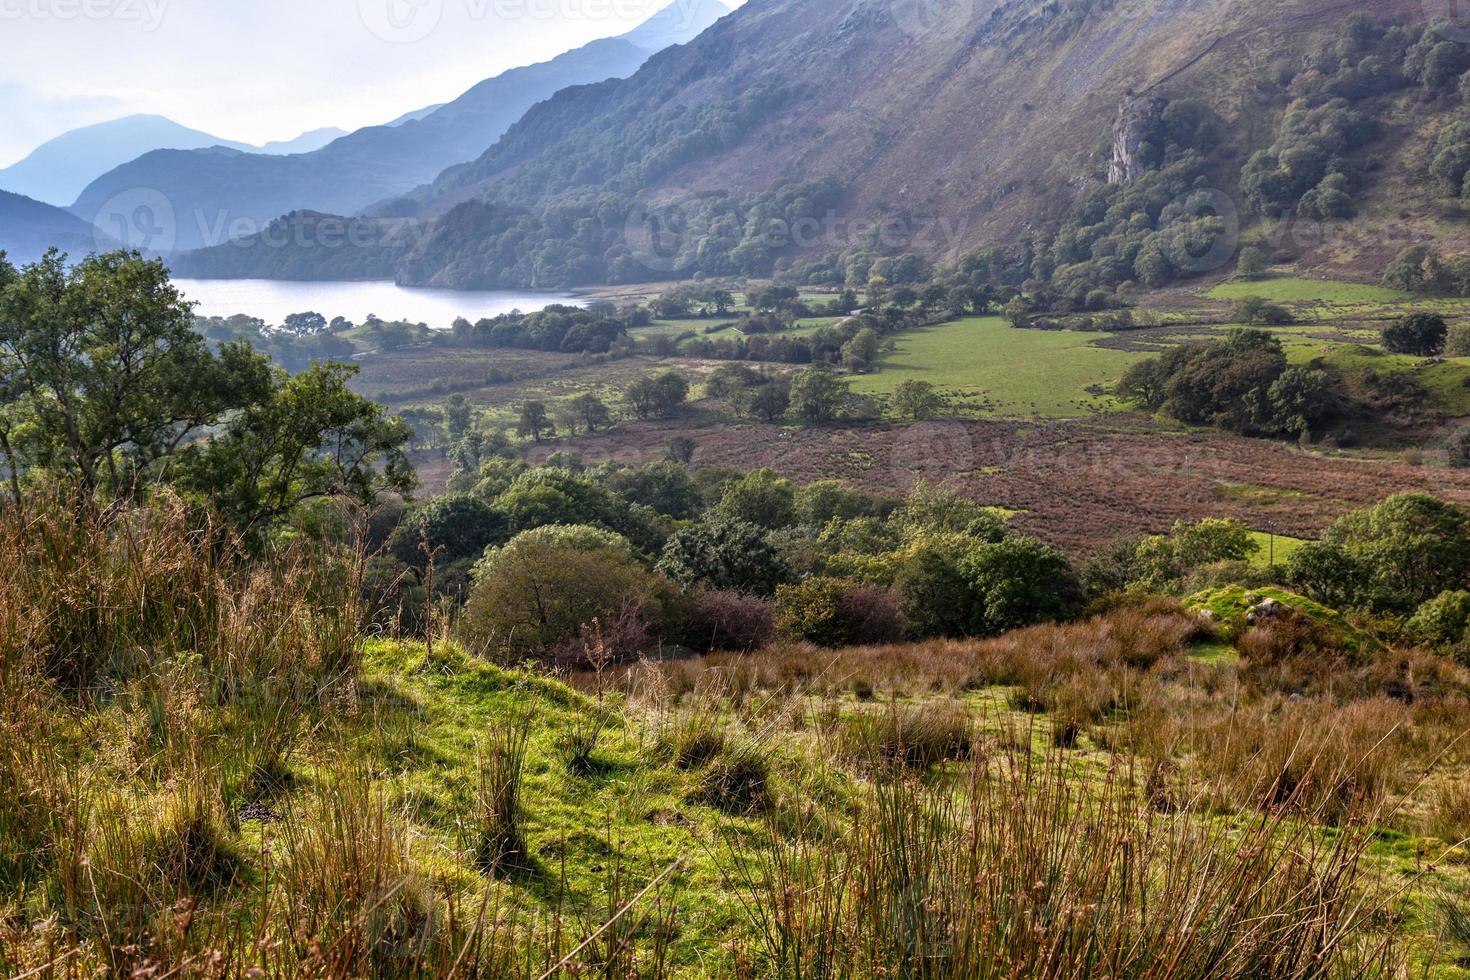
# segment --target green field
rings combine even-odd
[[[1308,542],[1303,539],[1278,534],[1274,535],[1274,558],[1276,564],[1282,564],[1288,561],[1295,552]],[[1253,531],[1251,537],[1259,545],[1259,549],[1251,558],[1251,565],[1258,567],[1266,567],[1271,564],[1273,552],[1272,535],[1265,531]]]
[[[1398,304],[1416,299],[1412,294],[1376,285],[1339,281],[1283,277],[1257,280],[1241,280],[1224,283],[1210,290],[1207,295],[1213,299],[1232,301],[1250,296],[1260,296],[1277,302],[1292,303],[1317,303],[1336,306],[1367,304]]]
[[[1110,387],[1130,365],[1148,355],[1100,348],[1094,342],[1111,334],[1014,329],[997,317],[982,317],[906,331],[895,335],[896,349],[880,358],[876,373],[854,378],[854,390],[865,395],[889,395],[903,380],[926,380],[966,407],[985,414],[1011,416],[1078,417],[1117,407],[1111,396],[1089,393],[1088,386]]]

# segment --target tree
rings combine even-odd
[[[763,468],[751,472],[729,486],[715,509],[716,517],[725,520],[741,521],[767,529],[778,529],[792,526],[796,523],[795,508],[795,487],[788,481],[781,478],[771,468]]]
[[[850,385],[825,365],[814,364],[797,374],[791,384],[791,408],[802,421],[811,424],[829,423],[837,417],[850,394]]]
[[[472,420],[472,407],[466,397],[462,394],[454,394],[445,402],[445,419],[448,436],[452,442],[458,442],[463,439],[470,427]]]
[[[412,434],[402,419],[388,417],[382,407],[352,392],[347,383],[357,370],[345,365],[317,365],[291,378],[279,371],[268,395],[233,415],[213,438],[190,446],[179,455],[177,482],[186,489],[205,494],[236,527],[251,533],[286,515],[306,501],[331,497],[347,497],[368,506],[385,492],[408,493],[417,482],[404,450]]]
[[[664,580],[638,566],[626,541],[593,527],[543,527],[518,535],[504,547],[490,552],[477,568],[476,579],[458,627],[461,636],[471,649],[509,663],[531,656],[570,666],[585,666],[588,642],[602,643],[616,660],[632,659],[645,651],[663,617],[664,602],[669,590]]]
[[[712,523],[700,523],[676,532],[665,545],[657,567],[658,571],[676,581],[687,584],[701,584],[711,589],[763,596],[772,595],[778,585],[791,579],[791,571],[763,529],[744,521],[723,520]]]
[[[1251,324],[1282,325],[1292,323],[1295,318],[1286,307],[1259,296],[1246,296],[1237,301],[1233,306],[1231,312],[1231,319],[1238,323]]]
[[[298,338],[313,336],[326,331],[328,324],[324,316],[315,312],[290,313],[285,319],[284,326],[285,331]]]
[[[611,425],[612,419],[611,412],[606,403],[592,393],[585,393],[571,400],[566,407],[567,417],[573,421],[573,434],[579,426],[589,434]]]
[[[1337,414],[1342,399],[1340,386],[1325,370],[1298,366],[1287,367],[1268,389],[1268,397],[1272,413],[1271,427],[1307,439],[1314,429]]]
[[[785,416],[791,406],[790,384],[784,379],[773,379],[763,384],[746,390],[740,399],[744,412],[768,423],[774,422]]]
[[[893,396],[893,408],[901,416],[916,422],[931,418],[942,409],[945,401],[930,382],[913,379],[909,379],[902,382],[895,388]]]
[[[428,560],[425,543],[437,562],[446,564],[473,558],[479,560],[488,546],[504,544],[508,538],[508,523],[505,516],[477,497],[465,494],[446,494],[405,515],[389,541],[388,549],[400,562],[412,568],[423,568]]]
[[[697,443],[692,439],[685,436],[677,436],[670,440],[665,452],[665,460],[685,466],[691,464],[697,450]]]
[[[1410,609],[1442,592],[1461,588],[1470,578],[1470,511],[1424,494],[1406,493],[1390,497],[1373,508],[1348,514],[1327,529],[1323,536],[1324,543],[1339,547],[1368,572],[1368,586],[1378,588],[1381,597],[1373,601],[1403,610]]]
[[[974,604],[972,619],[980,635],[994,635],[1043,622],[1064,620],[1076,615],[1081,609],[1083,594],[1077,574],[1061,554],[1032,538],[1009,538],[998,543],[977,545],[962,561],[961,570],[967,582]]]
[[[546,405],[539,401],[531,401],[524,404],[521,409],[517,426],[517,433],[523,438],[530,438],[539,443],[546,438],[554,436],[556,429],[552,422]]]
[[[1414,313],[1397,320],[1383,331],[1383,342],[1386,349],[1393,353],[1424,357],[1438,356],[1444,351],[1448,330],[1447,322],[1440,314]]]
[[[1445,444],[1447,458],[1450,466],[1459,469],[1470,468],[1470,425],[1462,425],[1451,432]]]
[[[169,283],[167,268],[131,252],[90,256],[69,269],[56,251],[18,273],[0,259],[0,394],[4,395],[1,445],[15,490],[24,474],[35,478],[47,473],[75,481],[83,492],[102,490],[119,493],[158,478],[166,460],[234,412],[268,399],[276,380],[267,360],[244,344],[226,343],[215,352],[193,328],[192,309]]]
[[[879,336],[871,327],[863,327],[842,348],[841,355],[845,366],[860,373],[867,371],[876,359],[879,351]]]
[[[1171,536],[1176,557],[1181,564],[1188,568],[1228,561],[1244,561],[1260,550],[1260,544],[1254,540],[1249,528],[1238,521],[1227,519],[1206,519],[1193,523],[1177,522]]]
[[[1249,279],[1256,279],[1264,275],[1268,267],[1267,258],[1262,250],[1254,246],[1245,246],[1240,252],[1237,264],[1237,274],[1240,278]]]
[[[624,400],[632,414],[641,420],[670,414],[687,400],[689,389],[688,381],[676,372],[668,371],[657,375],[638,378],[625,389]]]

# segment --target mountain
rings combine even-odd
[[[222,139],[155,115],[135,115],[70,131],[38,147],[22,161],[0,171],[0,188],[62,207],[69,206],[89,183],[107,172],[155,149],[189,150],[215,146],[272,154],[310,152],[344,134],[338,129],[322,129],[301,135],[294,140],[271,143],[259,148]]]
[[[0,248],[12,263],[25,263],[37,260],[48,248],[57,247],[76,256],[113,245],[109,239],[95,235],[92,226],[61,209],[23,196],[0,191]]]
[[[477,157],[532,106],[569,86],[629,76],[656,51],[690,40],[729,11],[719,0],[677,0],[625,37],[598,40],[545,63],[514,69],[478,84],[457,99],[416,118],[414,112],[390,125],[364,128],[311,153],[277,157],[209,150],[151,152],[106,174],[84,189],[72,211],[88,219],[110,200],[141,187],[155,190],[167,198],[179,220],[176,247],[181,250],[220,242],[231,224],[263,228],[274,218],[302,208],[349,215],[429,181],[447,167]]]
[[[1457,79],[1470,68],[1470,46],[1453,44],[1454,24],[1431,22],[1418,0],[911,0],[752,0],[689,44],[662,52],[629,78],[571,88],[536,106],[487,152],[370,213],[399,224],[355,227],[381,268],[385,241],[396,234],[395,276],[400,283],[458,288],[551,288],[709,276],[785,277],[798,282],[866,284],[870,274],[913,282],[930,263],[967,261],[985,281],[1054,289],[1059,310],[1118,303],[1132,285],[1154,286],[1227,269],[1241,240],[1259,244],[1273,260],[1375,280],[1403,247],[1439,240],[1455,252],[1470,250],[1461,183],[1470,164],[1470,130],[1453,125],[1464,111]],[[181,261],[208,264],[213,275],[251,276],[262,264],[244,248]],[[321,258],[289,247],[270,256],[270,266],[301,278]],[[360,266],[335,255],[330,265]]]

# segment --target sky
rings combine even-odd
[[[542,61],[594,39],[625,33],[675,0],[0,0],[0,167],[10,165],[43,142],[73,128],[136,113],[155,113],[221,138],[259,144],[329,125],[346,130],[390,121],[408,111],[453,99],[478,81],[510,68]],[[725,0],[733,8],[745,0]]]

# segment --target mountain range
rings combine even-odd
[[[1428,10],[1414,0],[751,0],[689,44],[663,51],[628,78],[568,88],[532,108],[489,149],[358,220],[392,219],[393,234],[373,233],[370,261],[332,256],[329,265],[394,275],[400,283],[460,288],[563,287],[705,274],[766,276],[796,269],[810,281],[840,281],[856,256],[949,258],[1000,245],[1028,263],[1027,249],[1047,245],[1047,270],[1081,261],[1117,266],[1120,259],[1049,238],[1065,222],[1099,229],[1120,189],[1147,177],[1136,218],[1156,237],[1180,207],[1214,191],[1238,221],[1269,230],[1264,202],[1251,203],[1243,166],[1264,152],[1282,187],[1311,180],[1271,206],[1290,217],[1313,195],[1350,195],[1355,206],[1329,208],[1340,232],[1392,215],[1406,241],[1363,233],[1354,244],[1280,245],[1378,274],[1393,250],[1440,231],[1448,207],[1429,190],[1425,170],[1439,131],[1460,111],[1452,80],[1470,64],[1464,50],[1425,28]],[[232,246],[178,258],[177,267],[208,275],[324,275],[324,259],[287,246],[268,255]],[[644,255],[628,227],[671,203],[699,228],[676,230],[673,255]],[[1419,77],[1436,56],[1449,81],[1432,88]],[[751,230],[781,218],[787,238],[770,242]],[[1140,247],[1168,249],[1169,240],[1127,243],[1130,268]],[[290,216],[299,229],[324,219],[319,209]],[[1132,268],[1108,271],[1108,288],[1126,279]],[[1305,155],[1290,152],[1306,135],[1317,141]],[[1347,126],[1358,115],[1374,125]]]
[[[48,248],[56,247],[75,255],[84,254],[113,246],[114,242],[106,237],[94,234],[93,226],[62,209],[16,194],[0,191],[0,249],[11,263],[28,263],[40,258]]]
[[[325,128],[305,133],[292,140],[268,143],[259,147],[227,140],[179,124],[162,116],[139,114],[72,130],[43,144],[18,163],[0,170],[0,188],[60,207],[70,206],[88,184],[102,175],[149,152],[162,149],[187,150],[221,146],[237,151],[273,155],[304,153],[315,150],[346,134],[341,129]]]
[[[730,11],[718,0],[677,0],[634,31],[619,37],[595,41],[544,63],[511,70],[480,83],[448,104],[408,114],[393,125],[364,128],[311,153],[271,156],[224,147],[153,151],[106,173],[83,190],[71,211],[89,220],[111,201],[142,188],[166,198],[177,219],[176,249],[182,250],[218,243],[231,228],[265,227],[270,220],[300,208],[350,215],[430,181],[448,167],[478,157],[533,105],[565,88],[633,74],[655,52],[689,41]]]

